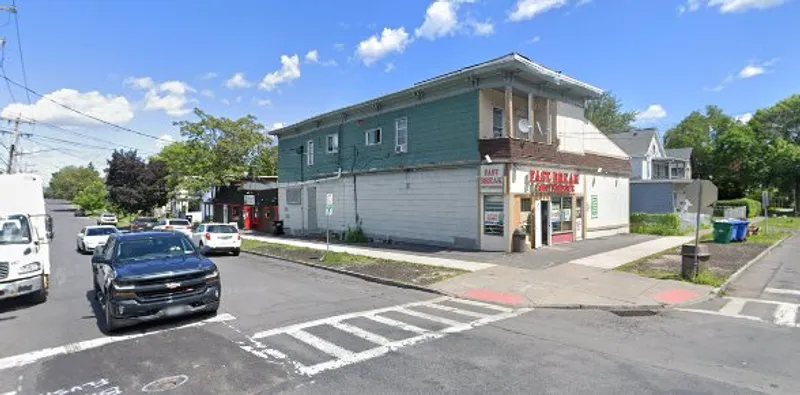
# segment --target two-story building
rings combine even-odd
[[[692,148],[670,149],[665,149],[656,128],[634,130],[630,132],[613,134],[609,137],[631,157],[631,166],[632,170],[630,208],[631,212],[653,213],[655,214],[693,211],[687,204],[685,189],[692,181],[691,162]]]
[[[279,203],[287,234],[325,233],[326,226],[337,233],[360,227],[367,236],[381,241],[431,244],[449,247],[509,252],[514,230],[523,229],[532,248],[577,240],[629,232],[629,156],[584,118],[586,101],[599,97],[602,90],[539,65],[518,54],[514,53],[424,81],[405,90],[324,114],[271,132],[279,141]]]

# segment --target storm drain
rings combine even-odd
[[[623,317],[644,317],[653,316],[658,314],[658,312],[654,310],[640,310],[632,309],[630,310],[611,310],[610,312],[618,316]]]

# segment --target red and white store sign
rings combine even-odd
[[[545,192],[565,194],[571,194],[575,193],[575,186],[579,184],[580,180],[580,176],[576,173],[541,170],[532,170],[530,173],[530,181],[533,189],[537,192]]]
[[[495,190],[502,191],[504,184],[504,165],[484,165],[486,166],[481,166],[480,173],[481,171],[479,183],[482,190]]]

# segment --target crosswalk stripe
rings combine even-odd
[[[730,299],[719,311],[721,314],[735,316],[740,314],[745,305],[746,301],[741,299]]]
[[[322,351],[336,358],[343,359],[353,358],[354,353],[309,333],[302,330],[295,330],[297,331],[287,332],[287,334]]]
[[[480,302],[472,300],[466,299],[453,299],[452,301],[460,304],[464,304],[471,305],[488,309],[495,310],[502,312],[507,313],[514,311],[513,309],[508,308],[492,304]]]
[[[411,332],[420,334],[424,333],[429,332],[428,330],[421,328],[399,321],[386,317],[378,315],[367,315],[363,317],[386,325],[397,327],[403,330]]]
[[[786,325],[793,326],[796,324],[797,312],[797,306],[789,304],[780,304],[776,309],[774,313],[774,323],[780,325]]]
[[[429,304],[424,306],[440,310],[454,313],[465,316],[477,318],[484,318],[490,316],[487,314],[479,313],[462,309],[457,308],[443,305],[439,304]]]
[[[779,294],[796,296],[800,296],[800,290],[785,289],[775,288],[769,288],[769,287],[764,289],[764,292],[775,294]]]
[[[385,345],[391,343],[392,341],[384,337],[362,329],[358,327],[348,324],[341,322],[334,322],[330,324],[330,325],[338,329],[376,344],[381,345]]]
[[[461,322],[428,314],[405,308],[401,308],[394,311],[424,319],[431,321],[437,322],[449,326],[455,326],[463,324]]]

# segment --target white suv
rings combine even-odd
[[[116,226],[118,222],[118,220],[115,214],[109,213],[103,213],[98,217],[97,221],[97,225],[112,225]]]
[[[231,253],[235,256],[239,256],[241,245],[241,236],[237,228],[234,225],[209,223],[199,225],[194,231],[191,237],[193,242],[199,247],[202,253],[217,252],[227,252]]]
[[[192,229],[191,224],[188,220],[184,219],[163,219],[152,229],[155,231],[173,231],[181,233],[191,238],[192,234]]]

